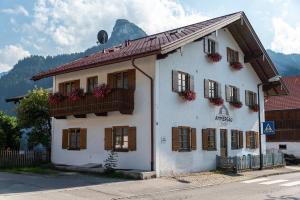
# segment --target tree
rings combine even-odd
[[[3,112],[0,112],[0,149],[8,148],[8,147],[12,149],[18,149],[19,147],[19,143],[20,137],[19,130],[17,126],[17,121],[15,117],[12,117],[7,115]]]
[[[33,148],[36,145],[40,143],[49,149],[50,148],[51,128],[51,121],[49,113],[48,98],[48,91],[44,89],[40,88],[38,89],[34,89],[27,94],[25,98],[21,100],[19,105],[18,105],[16,110],[17,112],[17,118],[19,127],[25,129],[31,129],[31,133],[29,135],[29,140],[28,142],[29,148]]]

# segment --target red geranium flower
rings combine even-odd
[[[218,53],[212,53],[207,55],[209,59],[213,62],[219,62],[222,58],[222,56]]]
[[[81,89],[77,88],[79,89],[75,89],[70,93],[69,98],[71,101],[77,101],[81,99],[84,95],[84,93],[83,89]]]
[[[62,93],[58,92],[57,92],[53,94],[50,94],[49,98],[48,96],[48,103],[54,105],[59,103],[64,100],[65,97],[64,97]]]
[[[233,69],[239,70],[243,68],[243,67],[242,63],[238,62],[231,62],[230,65]]]
[[[241,108],[243,106],[242,102],[238,101],[234,102],[230,102],[231,105],[236,108]]]
[[[183,94],[183,98],[188,101],[192,101],[196,99],[196,93],[193,91],[187,91]]]
[[[223,105],[224,101],[222,98],[211,98],[209,99],[211,103],[217,106]]]
[[[100,85],[94,88],[93,92],[93,96],[95,96],[97,98],[102,98],[106,96],[111,90],[107,85],[103,83],[103,84]]]

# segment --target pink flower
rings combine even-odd
[[[211,98],[209,99],[211,103],[217,106],[223,105],[224,101],[222,98]]]
[[[82,89],[76,88],[78,89],[75,89],[70,93],[69,98],[71,101],[77,101],[81,99],[83,96],[84,98],[84,93],[83,89]]]
[[[48,103],[52,105],[58,104],[59,103],[64,100],[65,97],[61,94],[63,93],[57,92],[53,94],[50,94],[49,98],[48,96]]]
[[[104,98],[107,94],[111,92],[111,90],[107,85],[103,83],[103,84],[100,85],[94,88],[93,92],[93,96],[95,96],[97,98]]]
[[[237,70],[239,70],[243,68],[243,65],[239,62],[231,62],[230,65],[231,67]]]
[[[192,101],[196,99],[196,93],[193,91],[186,91],[185,93],[184,91],[183,98],[188,101]]]
[[[222,58],[222,56],[218,53],[212,53],[207,55],[209,59],[213,62],[219,62]]]

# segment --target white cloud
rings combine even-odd
[[[8,71],[17,63],[19,59],[21,59],[30,55],[30,54],[28,51],[24,50],[22,46],[18,45],[6,45],[4,48],[0,49],[0,73],[3,72]]]
[[[300,24],[299,24],[294,27],[291,26],[281,18],[274,18],[273,21],[274,32],[274,36],[273,40],[271,44],[271,47],[273,50],[285,53],[300,53],[300,36],[299,38],[300,32]]]
[[[124,18],[138,25],[149,34],[166,30],[172,28],[193,23],[207,19],[207,17],[192,11],[187,11],[177,0],[122,0],[124,1],[116,0],[64,0],[39,0],[35,3],[34,10],[34,18],[32,23],[24,25],[24,29],[31,32],[31,36],[36,35],[32,38],[43,36],[49,39],[39,44],[35,39],[31,40],[32,44],[41,47],[49,53],[54,54],[71,52],[84,50],[96,44],[96,35],[98,30],[103,29],[111,32],[117,18]],[[50,52],[49,51],[49,46],[52,46]]]
[[[0,12],[10,14],[19,14],[25,16],[29,16],[29,13],[28,12],[23,6],[19,5],[14,8],[11,8],[1,9]]]

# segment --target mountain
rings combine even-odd
[[[268,53],[278,70],[281,75],[284,76],[296,75],[300,75],[300,54],[286,54],[275,52],[271,50],[267,50]]]
[[[113,46],[121,43],[126,40],[131,40],[146,36],[146,33],[140,28],[134,24],[124,19],[118,19],[116,22],[110,37],[107,43],[103,45],[90,48],[83,52],[78,53],[66,54],[54,56],[49,56],[45,57],[36,55],[25,58],[21,60],[6,74],[0,74],[0,112],[1,110],[10,114],[14,114],[14,104],[5,102],[6,98],[22,95],[27,93],[27,91],[35,87],[42,87],[47,88],[52,87],[52,78],[48,78],[35,82],[31,81],[30,78],[34,75],[41,71],[45,71],[58,66],[75,60],[80,58]]]
[[[8,73],[9,72],[1,72],[0,74],[0,78]]]

